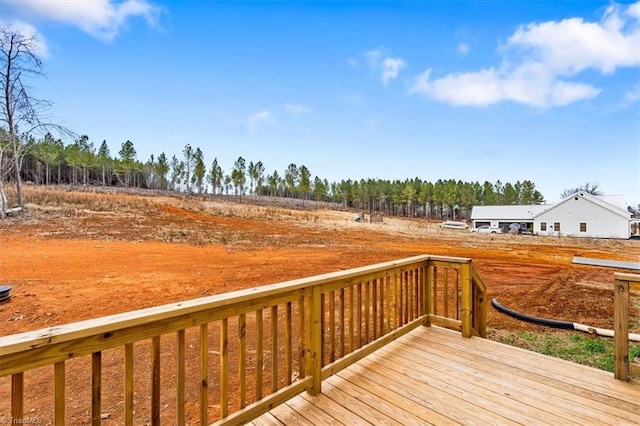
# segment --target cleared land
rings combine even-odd
[[[0,222],[0,284],[11,284],[13,297],[10,302],[0,305],[0,336],[167,303],[421,254],[434,254],[470,257],[488,286],[489,298],[497,297],[503,305],[532,315],[578,322],[611,329],[613,322],[613,269],[571,264],[573,256],[630,261],[640,259],[640,241],[629,241],[480,234],[454,230],[439,230],[436,223],[415,219],[385,218],[384,223],[356,223],[353,212],[313,209],[313,202],[304,209],[230,202],[223,197],[181,197],[31,188],[27,191],[27,214]],[[517,321],[488,307],[488,323],[493,337],[504,331],[550,331],[545,328]],[[0,378],[0,390],[5,396],[9,380]],[[71,421],[82,423],[82,413],[75,413]],[[633,303],[631,315],[637,319],[637,306]],[[6,405],[1,404],[0,415],[6,415]]]

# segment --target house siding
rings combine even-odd
[[[597,204],[586,197],[577,195],[540,214],[534,220],[534,233],[541,235],[558,235],[580,237],[611,238],[617,238],[626,239],[630,238],[630,232],[629,219],[624,218],[621,214]],[[580,223],[586,223],[586,232],[580,232]],[[554,223],[560,223],[560,232],[554,231]],[[542,222],[546,222],[547,231],[540,230]]]

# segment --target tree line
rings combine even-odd
[[[137,159],[137,151],[130,139],[122,143],[116,155],[112,155],[105,139],[96,147],[86,134],[66,145],[47,132],[41,140],[31,139],[24,142],[20,179],[38,185],[93,185],[144,188],[188,193],[245,196],[262,195],[297,199],[310,202],[335,202],[344,207],[366,211],[413,217],[446,218],[468,218],[472,205],[539,204],[545,202],[543,197],[530,180],[514,182],[465,182],[453,179],[439,180],[431,182],[418,178],[400,180],[366,179],[331,182],[313,174],[305,165],[289,164],[285,170],[268,173],[262,161],[248,161],[241,155],[228,170],[224,170],[216,157],[211,164],[206,164],[202,150],[187,143],[179,155],[153,154],[144,162]],[[11,157],[12,153],[8,151],[6,156]]]

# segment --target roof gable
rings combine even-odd
[[[625,209],[620,206],[612,204],[601,197],[595,196],[584,191],[580,191],[569,196],[564,199],[558,203],[549,207],[547,210],[539,212],[535,216],[536,218],[543,214],[548,212],[568,202],[576,197],[580,197],[585,200],[609,211],[626,219],[630,219],[630,213]],[[616,200],[620,200],[617,197]]]

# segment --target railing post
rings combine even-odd
[[[462,325],[462,337],[472,337],[472,324],[471,322],[472,318],[471,314],[472,304],[472,296],[471,285],[472,287],[470,265],[471,264],[467,263],[462,265],[459,277],[461,281],[462,313],[461,319]]]
[[[487,338],[486,327],[486,305],[485,301],[486,297],[486,289],[475,269],[471,263],[472,296],[473,298],[472,314],[473,320],[473,327],[480,337]]]
[[[312,376],[312,387],[307,390],[312,395],[317,395],[321,393],[322,370],[321,359],[322,350],[321,325],[322,310],[321,299],[321,289],[318,285],[305,290],[305,308],[306,324],[305,331],[306,349],[305,358],[306,376]]]
[[[614,374],[615,379],[625,381],[629,381],[629,345],[628,341],[629,325],[628,317],[629,309],[629,281],[615,279],[614,306],[614,353],[615,357]]]

